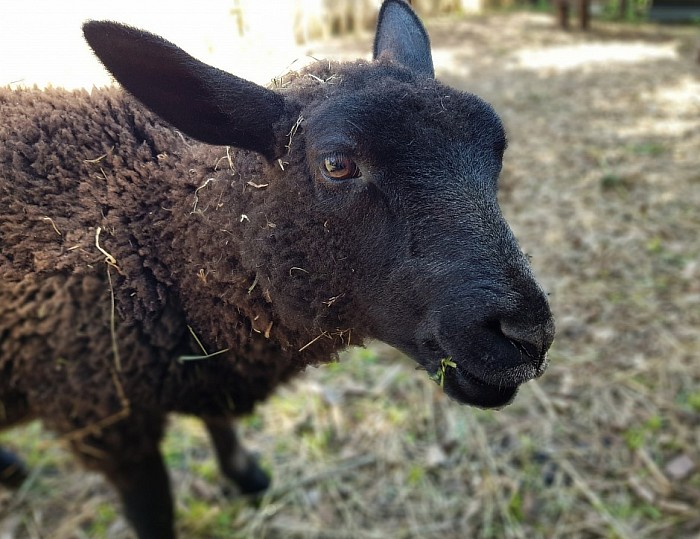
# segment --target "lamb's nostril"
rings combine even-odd
[[[538,362],[543,361],[545,354],[551,343],[551,332],[547,324],[541,325],[532,325],[524,326],[507,321],[500,321],[499,326],[500,332],[524,355],[528,357],[531,361]]]
[[[538,362],[542,360],[541,348],[528,342],[522,341],[517,340],[510,337],[507,337],[513,345],[515,347],[525,356],[529,358],[533,361],[537,361]]]

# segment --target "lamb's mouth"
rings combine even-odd
[[[449,397],[460,403],[487,409],[504,407],[512,402],[522,384],[542,375],[547,365],[546,355],[539,360],[529,361],[522,359],[533,357],[525,353],[514,343],[506,338],[506,346],[502,347],[500,352],[511,355],[502,357],[500,361],[493,358],[488,359],[491,366],[487,367],[485,359],[476,357],[468,357],[461,354],[451,354],[435,341],[430,342],[430,356],[423,355],[424,361],[419,362],[427,366],[432,379],[438,383]],[[512,354],[516,354],[515,361]],[[500,370],[498,364],[503,366]]]
[[[503,407],[512,402],[518,391],[519,384],[493,384],[457,368],[446,371],[442,384],[444,390],[447,395],[458,402],[486,409]]]

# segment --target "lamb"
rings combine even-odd
[[[102,472],[118,491],[127,518],[139,538],[174,538],[173,508],[167,473],[158,447],[169,411],[201,417],[212,439],[221,472],[245,493],[263,492],[270,480],[238,440],[232,423],[305,367],[330,361],[341,348],[374,338],[404,351],[438,379],[447,394],[458,402],[488,408],[504,406],[514,398],[519,385],[543,373],[555,328],[548,303],[496,202],[497,183],[506,142],[500,119],[485,101],[435,81],[428,34],[409,6],[401,0],[385,0],[380,11],[372,61],[337,64],[323,60],[267,89],[204,64],[157,36],[111,22],[87,22],[83,34],[102,62],[133,98],[116,88],[80,92],[0,89],[0,273],[0,429],[37,418],[61,437],[86,466]],[[18,457],[0,450],[0,483],[16,487],[27,473]]]

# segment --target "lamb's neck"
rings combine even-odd
[[[272,310],[262,288],[257,286],[255,270],[247,269],[241,255],[242,227],[247,224],[244,208],[248,206],[250,182],[260,181],[260,163],[256,157],[229,149],[198,146],[191,148],[191,158],[186,159],[185,168],[188,176],[170,179],[168,213],[162,236],[166,241],[158,244],[160,255],[166,262],[172,275],[171,281],[192,325],[212,349],[239,346],[243,333],[269,337],[273,324]]]

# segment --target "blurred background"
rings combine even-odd
[[[190,418],[174,417],[164,447],[176,494],[179,532],[183,538],[559,538],[700,538],[700,84],[698,4],[688,0],[591,0],[584,3],[537,0],[414,0],[432,38],[437,76],[446,83],[490,100],[504,120],[509,136],[499,197],[504,211],[551,300],[558,331],[545,376],[524,386],[513,404],[500,411],[483,411],[455,405],[410,361],[380,343],[345,353],[339,362],[314,370],[285,388],[242,424],[242,435],[274,476],[274,487],[258,505],[225,495],[202,427]],[[263,84],[316,58],[369,58],[378,0],[209,0],[193,4],[142,0],[96,1],[3,0],[0,6],[0,84],[81,87],[107,85],[111,81],[81,41],[80,23],[87,19],[114,19],[159,33],[205,61]],[[23,455],[33,470],[29,480],[17,493],[0,492],[0,539],[131,538],[113,493],[99,476],[82,472],[56,439],[35,423],[0,434],[0,443]]]

